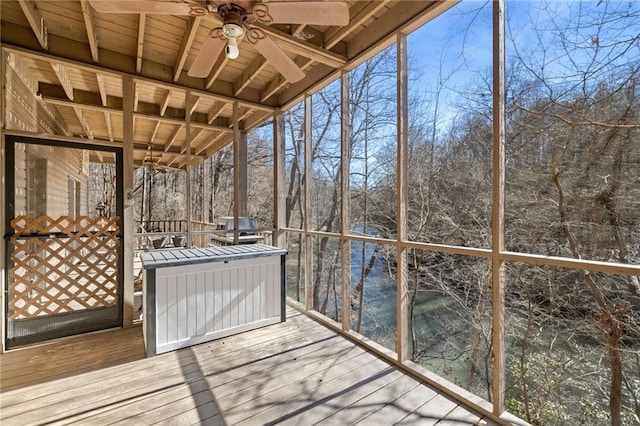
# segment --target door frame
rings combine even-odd
[[[3,352],[16,346],[26,345],[32,343],[28,338],[21,339],[20,343],[16,345],[9,341],[7,331],[9,306],[8,293],[9,276],[11,263],[10,239],[14,234],[10,221],[15,217],[15,145],[19,143],[65,148],[82,149],[114,153],[116,170],[116,209],[115,213],[118,217],[119,237],[120,243],[117,248],[117,270],[118,317],[117,322],[110,323],[106,326],[99,325],[82,329],[80,333],[52,333],[48,339],[52,339],[114,327],[123,327],[124,315],[124,273],[125,265],[124,252],[125,240],[124,213],[125,209],[124,200],[124,149],[120,146],[103,144],[79,142],[61,139],[11,134],[3,133],[3,158],[2,164],[4,179],[3,192],[3,241],[2,248],[4,253],[2,267],[3,271],[2,294],[4,300],[2,304],[2,340]],[[39,342],[45,340],[35,339]]]

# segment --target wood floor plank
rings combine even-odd
[[[220,387],[227,384],[231,390],[240,388],[248,382],[264,380],[258,373],[262,371],[276,371],[280,368],[285,369],[296,369],[298,364],[276,357],[266,356],[249,366],[241,365],[242,360],[236,360],[236,367],[228,360],[222,359],[215,369],[210,369],[211,365],[200,364],[196,370],[177,378],[182,381],[181,386],[175,384],[176,388],[163,393],[186,391],[177,387],[189,388],[188,394],[200,399],[203,395],[197,395],[202,392],[206,395],[210,389],[215,390],[216,396],[224,395],[224,390]],[[158,400],[153,389],[150,388],[145,394],[150,396],[144,400],[138,399],[127,410],[130,416],[157,408],[171,401],[171,397]],[[308,354],[315,354],[319,349],[315,347],[302,345],[298,351],[292,351],[288,355],[303,361]],[[92,418],[100,422],[121,418],[122,412],[118,407],[119,413],[110,412],[92,413]],[[326,341],[318,344],[322,347],[337,346],[334,341]],[[208,403],[211,398],[206,398],[203,403]],[[167,384],[167,379],[163,377],[162,382]],[[175,408],[174,415],[178,412]],[[122,419],[127,418],[126,414]]]
[[[234,336],[233,344],[227,344],[228,339],[222,339],[214,343],[200,345],[187,351],[172,352],[136,362],[118,366],[102,371],[94,371],[83,376],[83,382],[100,388],[104,385],[100,383],[104,381],[108,374],[115,370],[122,376],[126,377],[137,370],[147,370],[155,368],[162,370],[166,364],[177,360],[184,364],[195,360],[192,351],[218,357],[227,352],[240,352],[251,346],[260,349],[261,345],[266,347],[275,343],[284,344],[290,339],[300,341],[299,331],[303,331],[305,335],[312,334],[313,330],[330,334],[324,327],[307,323],[299,326],[285,327],[275,327],[267,332],[255,330],[239,336]],[[0,403],[6,406],[16,403],[20,403],[51,394],[60,395],[64,390],[77,391],[78,383],[72,376],[64,380],[39,386],[36,390],[30,389],[25,393],[15,392],[11,395],[3,392],[0,396]]]
[[[316,420],[315,416],[321,417],[332,410],[324,408],[329,406],[324,406],[322,410],[311,410],[305,413],[305,420],[315,423],[342,425],[347,424],[354,424],[365,417],[380,409],[390,402],[395,400],[402,395],[419,385],[418,381],[406,375],[401,374],[398,380],[393,381],[382,387],[378,388],[371,393],[326,417]]]
[[[93,406],[101,406],[108,403],[114,403],[113,399],[127,398],[139,393],[152,395],[159,390],[177,386],[188,378],[190,374],[201,373],[201,369],[207,365],[203,359],[198,360],[195,355],[191,357],[184,357],[174,362],[166,362],[150,368],[142,368],[128,375],[121,376],[119,371],[112,371],[113,377],[105,377],[98,383],[94,382],[82,385],[44,398],[40,398],[30,405],[24,403],[3,408],[3,418],[11,417],[16,421],[27,423],[35,419],[46,419],[54,422],[61,413],[70,409],[87,408]],[[229,367],[239,364],[252,357],[249,353],[243,359],[242,354],[236,353],[237,345],[225,345],[231,352],[209,355],[214,365]],[[289,348],[291,344],[299,344],[309,337],[309,342],[313,342],[314,334],[306,334],[304,338],[293,335],[290,340],[279,340],[280,346],[273,346],[270,342],[272,354],[277,354],[284,348]],[[325,329],[320,328],[316,331],[320,336],[335,335]],[[82,398],[78,398],[79,388],[82,388]],[[15,408],[20,409],[21,413],[15,413]],[[185,352],[193,352],[190,347]]]
[[[289,420],[300,421],[304,418],[304,414],[313,407],[327,404],[344,393],[348,393],[367,383],[393,374],[395,370],[385,363],[375,359],[370,362],[356,367],[352,365],[338,365],[328,371],[321,384],[312,380],[303,380],[292,383],[276,392],[271,392],[238,406],[227,408],[221,399],[220,404],[230,422],[243,425],[266,424],[275,424]]]
[[[480,415],[470,411],[464,406],[459,406],[447,414],[445,418],[440,420],[437,424],[440,426],[445,426],[466,425],[464,424],[473,425],[478,425],[482,417]]]
[[[160,424],[262,425],[281,424],[306,425],[359,424],[363,425],[410,424],[475,424],[481,421],[479,415],[401,372],[368,351],[297,311],[287,308],[287,321],[149,358],[145,356],[141,328],[108,331],[70,338],[9,352],[0,356],[0,425],[7,426],[31,424],[51,424],[55,425]]]
[[[360,420],[359,425],[375,426],[382,425],[392,425],[404,418],[416,410],[421,406],[434,397],[438,395],[436,391],[422,385],[418,385],[404,394],[400,396],[375,412]]]
[[[409,425],[413,424],[423,426],[427,426],[434,425],[444,418],[459,405],[458,403],[444,395],[438,394],[420,407],[397,423],[400,425]]]

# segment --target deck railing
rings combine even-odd
[[[138,232],[135,234],[136,250],[154,249],[178,247],[182,247],[186,245],[188,229],[186,220],[155,220],[153,221],[138,221]],[[196,221],[191,221],[191,247],[205,248],[214,245],[220,245],[226,238],[227,230],[217,230],[215,223]],[[271,245],[272,243],[272,231],[264,229],[257,229],[254,235],[262,237],[261,243]]]

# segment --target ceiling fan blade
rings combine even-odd
[[[192,77],[203,78],[207,77],[218,57],[226,45],[226,39],[224,37],[220,28],[216,28],[208,34],[201,47],[187,74]]]
[[[267,24],[276,23],[342,26],[349,24],[349,8],[347,4],[343,2],[309,1],[302,1],[300,2],[276,2],[262,3],[254,5],[252,11],[253,17],[258,20]]]
[[[194,16],[203,16],[209,13],[205,6],[197,4],[180,2],[165,1],[143,0],[116,1],[90,0],[90,3],[96,11],[106,13],[134,13],[138,14],[143,13]]]
[[[296,65],[294,61],[290,59],[280,47],[261,30],[256,28],[250,28],[247,33],[247,38],[255,47],[258,52],[264,56],[269,63],[274,66],[279,73],[283,75],[285,79],[291,83],[294,83],[301,80],[305,77],[305,73]]]

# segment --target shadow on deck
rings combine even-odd
[[[290,308],[286,322],[145,359],[141,327],[100,332],[13,351],[0,356],[1,366],[0,422],[4,425],[55,423],[103,424],[107,423],[148,424],[158,422],[193,424],[371,424],[495,424],[393,367],[372,354],[309,318]]]

